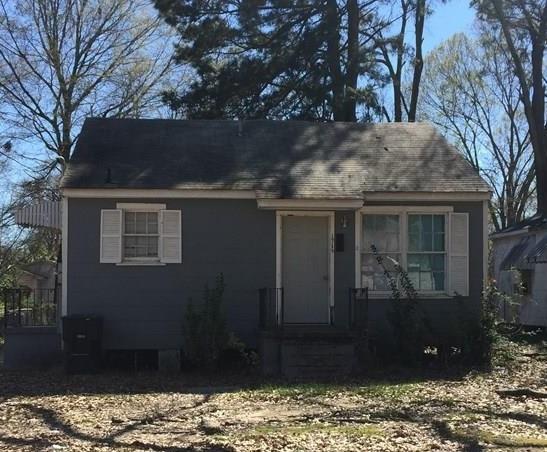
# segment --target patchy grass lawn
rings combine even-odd
[[[469,373],[462,376],[388,376],[338,384],[279,384],[229,378],[225,380],[186,375],[168,376],[155,373],[131,374],[109,374],[67,377],[59,371],[46,373],[28,373],[0,372],[0,450],[141,451],[343,451],[364,450],[368,451],[481,450],[547,450],[547,399],[499,396],[496,390],[512,388],[528,388],[538,391],[547,391],[547,356],[543,354],[525,354],[526,348],[522,348],[522,354],[512,368],[500,368],[489,374]]]

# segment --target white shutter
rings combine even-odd
[[[160,249],[161,253],[160,260],[165,263],[181,263],[182,261],[181,219],[181,210],[161,210],[160,213],[161,235],[161,244]]]
[[[100,263],[120,263],[122,259],[122,211],[118,209],[106,209],[101,211],[101,226],[100,249]]]
[[[449,295],[453,295],[458,294],[462,296],[469,296],[469,218],[468,213],[450,213],[450,229],[449,282]]]

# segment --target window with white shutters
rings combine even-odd
[[[100,262],[105,263],[148,264],[159,263],[180,263],[182,259],[181,210],[165,210],[164,204],[128,204],[118,204],[119,209],[106,209],[101,211],[101,239]]]

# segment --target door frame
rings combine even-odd
[[[290,216],[299,216],[326,217],[328,218],[327,244],[328,252],[328,324],[331,324],[333,320],[331,317],[332,309],[334,306],[334,244],[335,218],[335,211],[316,211],[278,210],[276,213],[276,288],[283,288],[283,257],[282,253],[283,235],[283,217]],[[280,303],[278,299],[278,313],[281,308]],[[283,317],[279,315],[279,320]]]

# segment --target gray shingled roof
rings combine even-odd
[[[63,180],[64,188],[173,188],[196,189],[255,189],[258,196],[268,198],[332,198],[361,199],[364,192],[487,192],[489,187],[457,152],[431,125],[424,123],[357,124],[353,123],[315,123],[299,121],[216,121],[101,119],[87,119]]]

